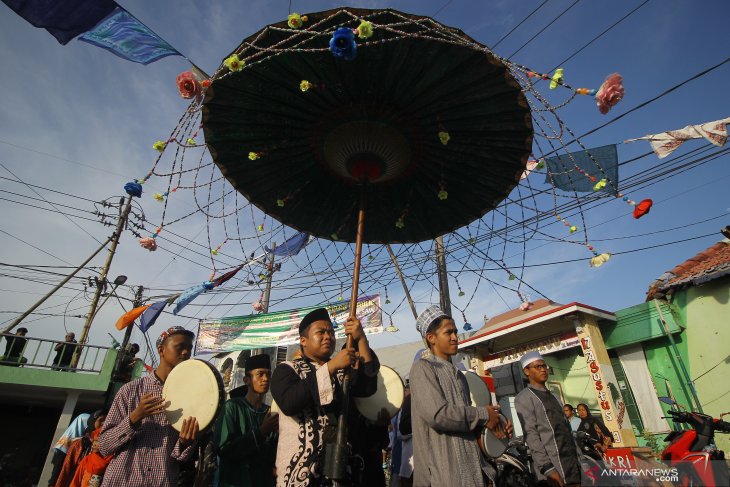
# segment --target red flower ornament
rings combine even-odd
[[[633,216],[636,219],[638,219],[645,215],[649,213],[654,202],[650,199],[644,199],[634,207]]]
[[[202,94],[202,88],[200,83],[191,71],[187,71],[179,74],[176,79],[177,87],[182,98],[188,99],[195,98],[199,100]]]

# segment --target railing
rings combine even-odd
[[[106,347],[86,344],[82,346],[74,342],[68,342],[8,334],[2,334],[2,341],[0,345],[5,347],[5,354],[0,356],[0,366],[9,366],[51,369],[57,371],[96,373],[101,371],[107,351],[111,347]],[[73,354],[77,348],[81,351],[77,366],[72,368],[70,365]]]

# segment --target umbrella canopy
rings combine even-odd
[[[479,218],[499,204],[519,181],[532,147],[532,126],[530,112],[525,96],[506,65],[483,46],[461,32],[426,18],[393,11],[345,8],[310,14],[300,29],[290,28],[286,21],[271,25],[244,40],[234,52],[244,63],[239,72],[221,68],[208,89],[203,104],[203,126],[207,144],[214,161],[233,186],[262,211],[289,226],[328,239],[354,242],[361,188],[365,184],[367,220],[362,241],[369,243],[395,243],[418,242],[450,232]],[[355,30],[364,19],[374,25],[373,37],[357,39],[356,58],[349,60],[333,55],[328,45],[333,34],[340,26]]]

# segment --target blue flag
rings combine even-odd
[[[615,193],[618,187],[618,162],[616,144],[604,146],[544,159],[547,167],[546,183],[553,185],[557,188],[565,191],[588,192],[594,191],[594,185],[602,179],[606,178],[611,182],[603,187],[602,191]],[[587,173],[588,177],[577,170],[576,166]],[[591,181],[590,177],[594,177],[596,181]]]
[[[301,232],[287,240],[279,246],[277,246],[272,250],[267,247],[265,249],[267,253],[272,253],[277,256],[293,256],[298,254],[306,245],[309,241],[310,235],[305,232]]]
[[[175,302],[175,306],[173,310],[173,314],[175,315],[191,302],[193,300],[207,289],[206,284],[199,284],[191,287],[185,290],[178,298]]]
[[[35,27],[46,29],[63,46],[77,36],[91,29],[118,6],[116,2],[109,0],[1,0],[17,14]]]
[[[148,308],[144,311],[140,318],[140,323],[139,327],[141,331],[145,332],[152,326],[163,311],[165,307],[168,303],[168,300],[164,300],[153,304]]]
[[[125,10],[118,7],[92,29],[81,36],[79,40],[101,47],[124,59],[146,65],[167,56],[176,55],[183,56],[169,44]]]

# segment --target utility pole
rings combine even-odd
[[[125,199],[120,199],[120,215],[112,239],[110,250],[100,276],[98,284],[90,306],[80,340],[70,366],[74,368],[77,366],[81,352],[81,349],[88,339],[89,330],[94,317],[99,300],[103,290],[103,286],[106,281],[107,275],[112,261],[122,232],[126,224],[127,219],[131,209],[132,196],[130,195]]]
[[[273,243],[271,251],[271,258],[269,263],[267,266],[267,281],[263,300],[262,305],[262,313],[268,313],[273,274],[274,272],[274,266],[275,254],[274,252],[277,244]]]
[[[401,270],[395,255],[391,248],[390,244],[386,244],[386,247],[394,264],[396,270],[399,277],[414,318],[414,319],[418,319],[418,315],[413,301]]]
[[[118,372],[121,366],[121,361],[124,356],[124,352],[130,340],[132,331],[134,327],[134,323],[130,323],[126,328],[123,340],[118,352],[116,360],[114,370],[115,375]],[[137,287],[133,304],[133,308],[136,308],[142,305],[142,294],[145,288],[141,285]]]
[[[82,269],[97,255],[104,249],[109,242],[113,239],[114,235],[112,235],[93,253],[83,262],[42,298],[33,305],[25,312],[6,327],[2,331],[1,333],[8,333],[24,319],[28,316],[78,273]]]
[[[444,247],[443,236],[440,236],[435,239],[436,245],[436,258],[438,274],[440,297],[440,307],[447,315],[452,316],[448,280]]]

